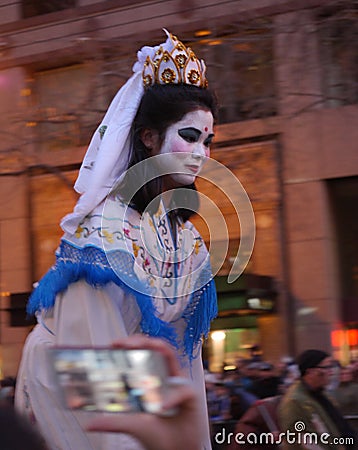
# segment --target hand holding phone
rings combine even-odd
[[[87,425],[88,431],[105,432],[116,432],[130,434],[141,442],[147,450],[191,450],[201,450],[201,437],[200,432],[202,411],[199,410],[198,400],[189,380],[183,377],[175,354],[172,348],[162,340],[154,338],[149,338],[142,335],[135,335],[117,342],[115,346],[122,349],[146,349],[158,352],[164,357],[168,371],[169,379],[176,388],[171,390],[162,405],[162,411],[176,411],[175,415],[166,416],[155,414],[138,413],[108,414],[96,415]]]

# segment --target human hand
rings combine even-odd
[[[130,434],[141,442],[147,450],[190,450],[200,450],[200,436],[198,432],[200,420],[198,404],[195,392],[190,385],[190,380],[183,378],[174,352],[170,346],[160,339],[146,337],[142,335],[134,335],[128,338],[116,342],[112,345],[117,348],[132,349],[144,348],[162,353],[167,362],[170,377],[174,377],[175,385],[166,399],[162,409],[164,414],[168,411],[169,415],[158,415],[147,413],[133,413],[105,414],[98,416],[89,422],[86,427],[88,431],[113,432]],[[170,413],[175,409],[175,414]]]

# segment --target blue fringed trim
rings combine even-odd
[[[206,338],[210,329],[210,322],[216,317],[218,312],[217,307],[217,296],[215,283],[213,278],[209,283],[193,293],[192,297],[182,316],[186,320],[187,326],[184,336],[184,353],[189,355],[190,360],[195,358],[195,350],[204,335]]]
[[[172,326],[155,316],[156,310],[151,296],[143,293],[143,284],[137,291],[123,282],[110,267],[104,252],[97,248],[91,247],[86,247],[82,249],[78,249],[63,241],[62,240],[57,257],[57,262],[40,281],[38,286],[31,295],[27,307],[27,312],[32,315],[41,310],[47,310],[54,306],[56,297],[59,293],[64,292],[70,284],[74,283],[80,280],[84,280],[90,285],[96,288],[101,287],[110,282],[114,283],[123,289],[129,294],[133,295],[141,312],[142,317],[141,322],[141,328],[144,333],[154,337],[160,337],[166,340],[178,349],[177,336]],[[133,264],[131,255],[121,251],[121,260],[124,266],[129,263]]]
[[[134,297],[142,315],[140,324],[142,332],[150,336],[163,338],[177,348],[182,347],[183,352],[191,360],[195,357],[194,353],[203,336],[207,336],[210,328],[210,322],[217,316],[217,301],[215,284],[213,280],[204,284],[204,280],[210,280],[210,266],[203,270],[201,279],[197,281],[199,286],[204,285],[193,293],[189,302],[183,313],[182,317],[186,322],[187,326],[184,336],[183,343],[179,344],[174,327],[156,316],[156,309],[150,293],[134,274],[132,269],[133,265],[133,256],[123,251],[118,251],[118,255],[113,256],[116,262],[116,268],[119,273],[127,273],[128,284],[120,278],[112,268],[105,253],[96,247],[77,248],[62,240],[57,256],[56,264],[41,280],[29,299],[27,310],[29,314],[34,314],[38,311],[50,309],[54,306],[57,295],[65,291],[70,284],[83,280],[95,288],[100,288],[111,281]]]

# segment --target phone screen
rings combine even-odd
[[[143,412],[156,413],[160,411],[167,389],[166,381],[168,373],[164,358],[160,353],[145,349],[137,349],[129,350],[106,348],[52,348],[51,352],[54,369],[64,403],[67,408],[80,410],[108,412]]]

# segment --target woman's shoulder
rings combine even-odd
[[[133,206],[125,202],[118,196],[110,195],[87,215],[79,224],[74,233],[65,232],[61,241],[65,241],[79,248],[90,246],[108,250],[115,247],[122,247],[128,234],[133,230],[138,228],[140,223],[141,215]]]

